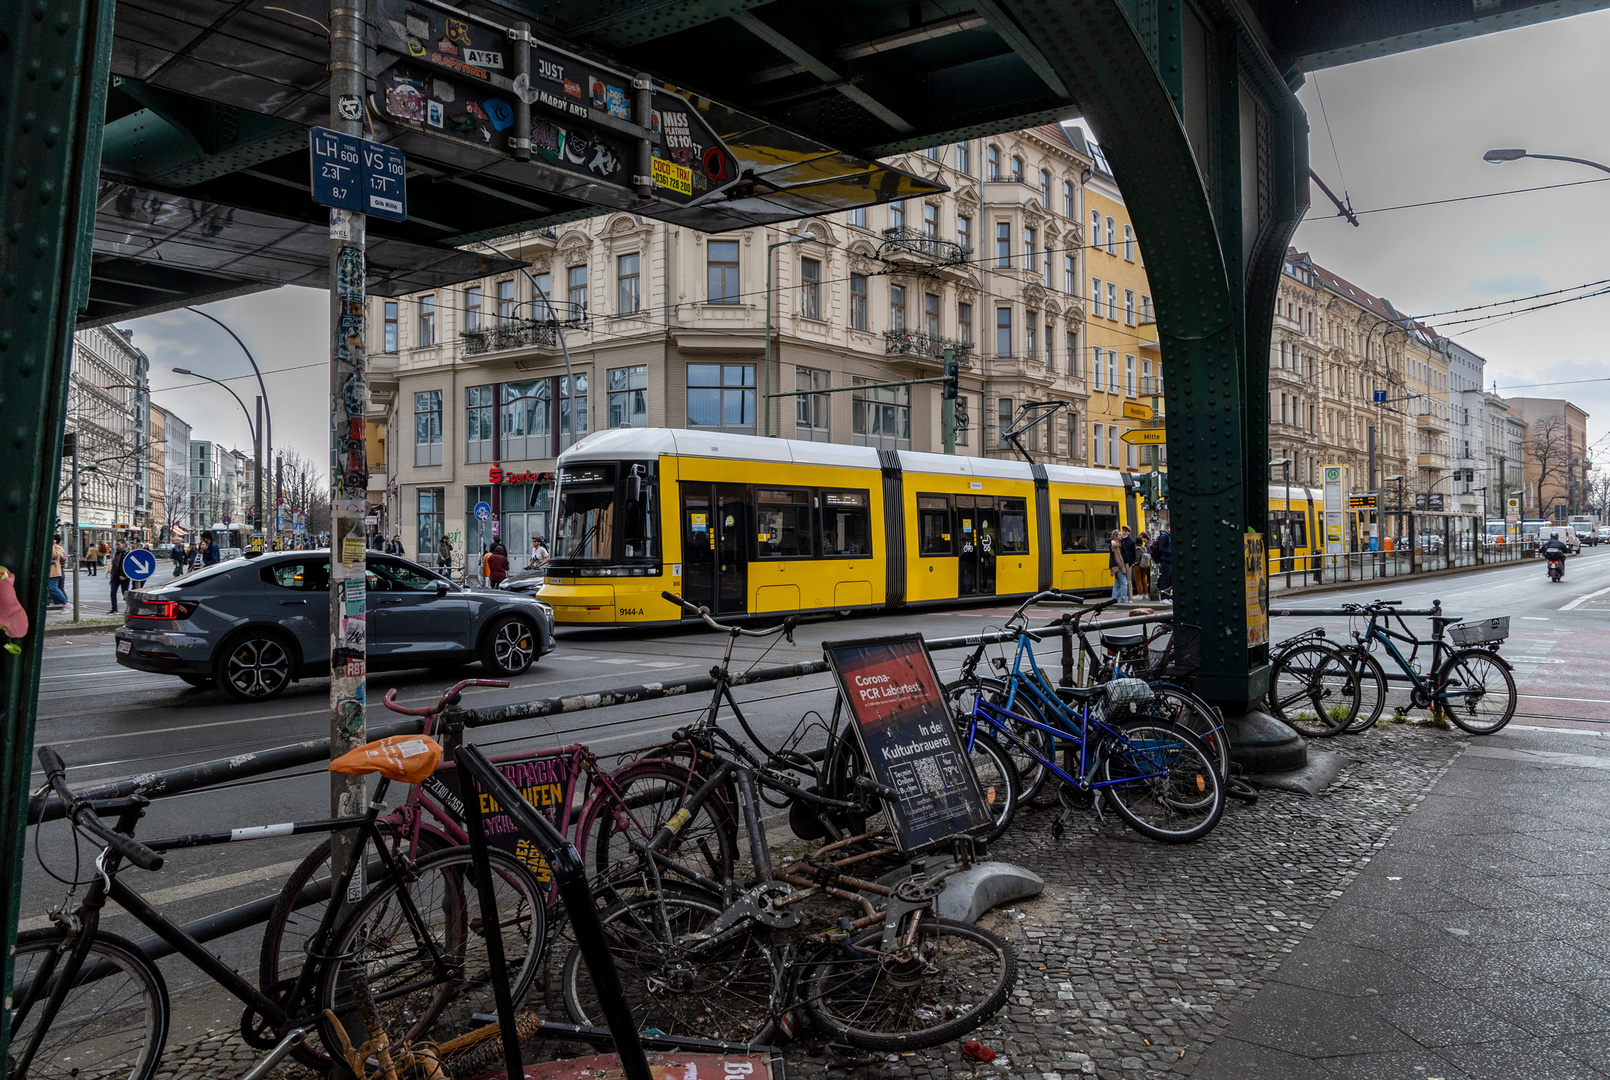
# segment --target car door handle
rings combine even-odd
[[[397,598],[391,598],[389,599],[381,599],[376,602],[376,606],[380,606],[397,605],[402,603],[402,600]]]
[[[284,600],[280,601],[281,606],[298,605],[306,605],[307,601],[304,599],[294,599],[290,600]]]

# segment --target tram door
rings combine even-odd
[[[996,591],[996,559],[1000,543],[997,499],[987,496],[958,496],[956,500],[954,530],[960,541],[959,572],[959,596],[992,596]]]
[[[716,614],[739,614],[747,612],[747,533],[751,530],[745,486],[683,483],[680,487],[682,503],[683,577],[683,595],[690,603],[708,607]]]

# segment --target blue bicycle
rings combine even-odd
[[[975,694],[964,718],[968,751],[982,746],[988,759],[998,761],[1003,755],[1029,763],[1060,780],[1064,803],[1072,792],[1092,793],[1099,815],[1102,799],[1110,801],[1116,813],[1135,831],[1165,843],[1184,843],[1202,838],[1218,823],[1224,808],[1224,790],[1212,753],[1200,738],[1176,724],[1158,707],[1154,690],[1141,679],[1119,678],[1100,686],[1050,689],[1032,649],[1043,637],[1025,626],[1019,628],[1015,656],[1005,683],[1004,700],[990,700],[1000,695]],[[1021,766],[998,777],[1010,793],[993,804],[1001,816],[994,831],[1004,830],[1017,808],[1016,783]],[[1063,763],[1059,767],[1048,750],[1061,740]],[[1052,832],[1060,834],[1063,820],[1058,818]]]

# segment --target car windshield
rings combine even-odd
[[[178,589],[187,589],[209,581],[221,575],[240,569],[238,565],[222,562],[185,574],[171,584]]]

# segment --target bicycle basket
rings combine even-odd
[[[1107,683],[1105,699],[1108,708],[1132,704],[1146,704],[1154,701],[1154,694],[1147,682],[1138,678],[1119,678]]]
[[[1450,639],[1456,646],[1471,646],[1504,641],[1509,635],[1511,617],[1503,616],[1486,619],[1476,622],[1451,625],[1448,629]]]
[[[1200,665],[1201,627],[1179,623],[1167,633],[1161,635],[1149,642],[1144,677],[1153,680],[1184,680],[1194,676]]]

